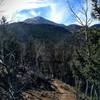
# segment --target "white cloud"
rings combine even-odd
[[[55,22],[60,23],[64,23],[68,24],[72,22],[75,23],[77,23],[76,20],[71,18],[72,17],[71,13],[68,8],[67,5],[66,3],[65,5],[65,1],[67,0],[4,0],[4,1],[0,6],[0,16],[6,16],[8,20],[19,21],[26,19],[28,17],[32,17],[27,15],[29,14],[26,11],[27,14],[18,13],[23,10],[29,10],[29,13],[30,15],[35,16],[41,16],[40,12],[38,11],[37,13],[34,9],[40,8],[43,7],[47,7],[49,6],[51,10],[47,12],[46,11],[46,15],[48,12],[48,16],[47,20],[48,19]],[[74,0],[70,0],[68,1],[72,2],[73,7],[74,7],[73,9],[75,8],[76,10],[75,11],[79,17],[83,20],[84,20],[84,16],[76,9],[81,9],[80,8],[79,6],[76,6],[77,4],[76,2],[76,5],[74,3],[73,5]],[[87,0],[89,1],[89,10],[88,17],[90,17],[91,7],[91,0]],[[84,6],[85,6],[85,3],[81,4]],[[83,0],[78,0],[81,1]],[[97,22],[96,20],[95,23]],[[43,14],[42,16],[44,16]],[[93,22],[94,24],[94,21]]]
[[[15,19],[19,20],[18,19],[22,20],[26,18],[24,17],[28,17],[26,15],[22,15],[16,12],[20,12],[20,11],[25,9],[26,10],[30,10],[30,14],[32,14],[34,16],[39,16],[40,14],[32,10],[29,9],[34,9],[42,7],[46,7],[50,6],[51,10],[51,12],[48,12],[50,16],[49,15],[49,19],[55,22],[57,22],[61,23],[64,18],[65,9],[63,6],[62,8],[58,1],[60,0],[5,0],[2,4],[2,6],[0,6],[0,10],[2,10],[5,12],[0,13],[1,17],[3,15],[7,17],[9,21],[10,20],[17,20]]]
[[[26,18],[26,16],[24,15],[18,14],[17,14],[15,19],[14,17],[14,20],[15,22],[25,20]],[[12,21],[13,23],[13,20]]]
[[[50,20],[52,20],[52,21],[61,23],[64,16],[65,10],[66,9],[58,8],[58,6],[54,4],[51,6],[51,11]]]
[[[16,12],[20,11],[24,9],[31,9],[35,8],[44,7],[48,6],[48,4],[43,2],[47,2],[47,0],[4,0],[4,3],[3,1],[0,7],[0,11],[4,11],[0,13],[0,16],[4,16],[3,15],[9,18],[9,20],[13,17],[11,16],[15,16]]]
[[[31,12],[30,10],[30,14],[34,16],[36,16],[40,14],[32,10]]]
[[[68,18],[70,15],[68,12],[69,10],[67,8],[64,0],[62,0],[62,2],[59,0],[52,0],[53,4],[52,2],[50,8],[51,6],[51,13],[49,17],[50,20],[55,22],[58,23],[64,23],[64,20]],[[57,1],[58,1],[58,2],[57,3]]]

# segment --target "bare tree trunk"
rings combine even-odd
[[[88,94],[88,80],[86,80],[86,85],[85,96],[89,95]]]
[[[79,80],[78,89],[78,96],[79,100],[81,100],[81,97],[80,99],[81,95],[80,91],[81,87],[81,80]]]
[[[80,82],[77,76],[75,77],[75,81],[76,93],[76,100],[80,100],[80,92],[79,94],[80,88]]]
[[[4,50],[3,45],[3,41],[1,41],[1,58],[4,63]]]
[[[36,70],[39,74],[39,64],[38,59],[38,55],[36,55],[36,60],[35,58],[36,62]]]
[[[100,100],[100,85],[98,87],[98,93],[99,91],[98,95],[98,99]],[[100,82],[98,83],[100,84]]]
[[[93,93],[94,83],[91,87],[90,96],[91,100],[92,100],[93,94],[92,96]]]
[[[96,89],[95,90],[95,100],[99,100],[98,95]]]

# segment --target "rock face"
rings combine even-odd
[[[54,90],[53,91],[41,90],[30,90],[22,93],[24,100],[76,100],[75,95],[75,90],[70,86],[58,80],[52,80],[51,83],[52,85],[51,86]]]

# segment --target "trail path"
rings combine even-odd
[[[54,90],[55,91],[45,91],[43,90],[39,91],[33,90],[27,91],[23,93],[24,100],[76,100],[75,97],[74,93],[74,89],[70,86],[58,80],[53,80],[51,83]]]
[[[59,98],[59,100],[75,100],[75,96],[72,92],[68,91],[65,89],[64,88],[62,85],[64,84],[60,83],[60,81],[54,81],[53,84],[60,95]]]

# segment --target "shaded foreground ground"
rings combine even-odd
[[[22,93],[24,100],[76,100],[75,95],[75,91],[71,86],[67,85],[64,83],[58,80],[52,80],[51,85],[52,83],[52,88],[55,90],[51,91],[39,90],[35,91],[37,90],[30,90]]]

